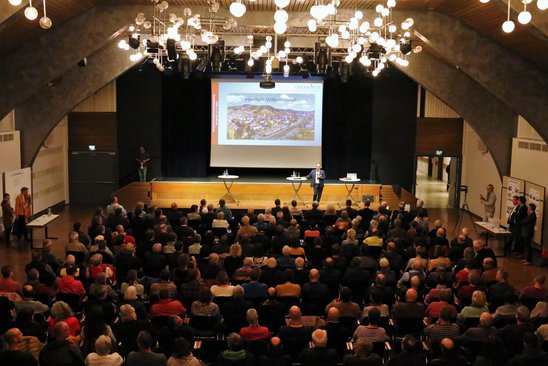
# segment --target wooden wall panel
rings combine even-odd
[[[95,145],[97,151],[117,151],[117,114],[114,112],[74,112],[69,114],[68,118],[69,124],[69,151],[87,151],[89,145]]]
[[[426,155],[435,156],[437,150],[443,150],[443,156],[462,156],[463,120],[459,118],[417,118],[416,141],[416,146],[415,155],[421,156]]]

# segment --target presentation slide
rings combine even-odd
[[[236,79],[212,79],[212,113],[210,166],[215,167],[285,168],[310,168],[321,161],[321,146],[323,81],[285,81],[276,81],[275,89],[261,89],[258,80]]]

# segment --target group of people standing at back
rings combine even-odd
[[[5,193],[1,204],[2,210],[2,217],[4,229],[4,241],[10,244],[12,235],[16,236],[19,242],[23,236],[26,241],[30,241],[29,236],[29,232],[27,226],[27,222],[29,221],[32,211],[32,200],[27,187],[21,187],[21,193],[16,197],[15,208],[12,207],[10,202],[11,198],[9,193]]]
[[[532,240],[534,236],[536,221],[536,205],[533,203],[526,205],[526,198],[523,196],[514,196],[513,199],[514,208],[510,214],[508,220],[509,230],[512,234],[511,241],[507,244],[515,256],[523,257],[522,262],[525,265],[531,265],[532,259]]]
[[[527,265],[532,265],[532,242],[535,232],[535,227],[537,219],[536,212],[536,206],[533,202],[526,206],[526,200],[525,196],[519,196],[515,195],[512,199],[514,206],[507,219],[508,229],[511,233],[511,237],[507,244],[506,250],[510,249],[515,256],[522,258],[522,264]],[[487,184],[486,195],[480,195],[480,200],[484,206],[485,218],[485,222],[494,217],[495,211],[496,196],[494,192],[494,186],[491,184]]]

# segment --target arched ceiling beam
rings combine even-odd
[[[39,150],[42,143],[63,117],[76,106],[105,85],[115,79],[122,73],[134,65],[124,53],[120,52],[115,41],[110,44],[88,58],[87,67],[80,67],[73,65],[58,82],[54,87],[43,86],[27,103],[15,109],[16,121],[16,129],[21,131],[21,144],[22,166],[31,166]]]
[[[119,34],[132,19],[128,14],[141,7],[126,7],[104,6],[94,8],[68,21],[61,26],[52,28],[37,39],[24,44],[15,51],[0,58],[0,119],[4,116],[51,80],[57,78],[83,58],[104,46],[108,41]]]
[[[512,139],[515,135],[517,127],[517,116],[506,105],[459,70],[424,52],[412,56],[410,65],[406,67],[395,65],[403,72],[423,86],[452,108],[470,124],[486,145],[490,152],[500,175],[510,175],[510,170]]]
[[[456,20],[441,14],[433,12],[399,12],[399,16],[410,16],[414,18],[415,22],[414,28],[419,37],[433,47],[466,74],[507,105],[517,114],[523,116],[537,131],[548,142],[548,125],[545,120],[548,113],[548,75],[546,70],[540,70]]]

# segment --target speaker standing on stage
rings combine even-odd
[[[143,146],[139,146],[139,152],[138,156],[136,160],[139,164],[138,170],[139,174],[139,180],[142,182],[146,182],[147,168],[148,163],[150,160],[150,155],[148,154]]]
[[[325,171],[321,168],[321,164],[317,162],[316,168],[311,170],[309,174],[305,177],[312,180],[310,185],[314,191],[313,201],[320,202],[321,197],[324,185],[324,181],[326,177]]]

